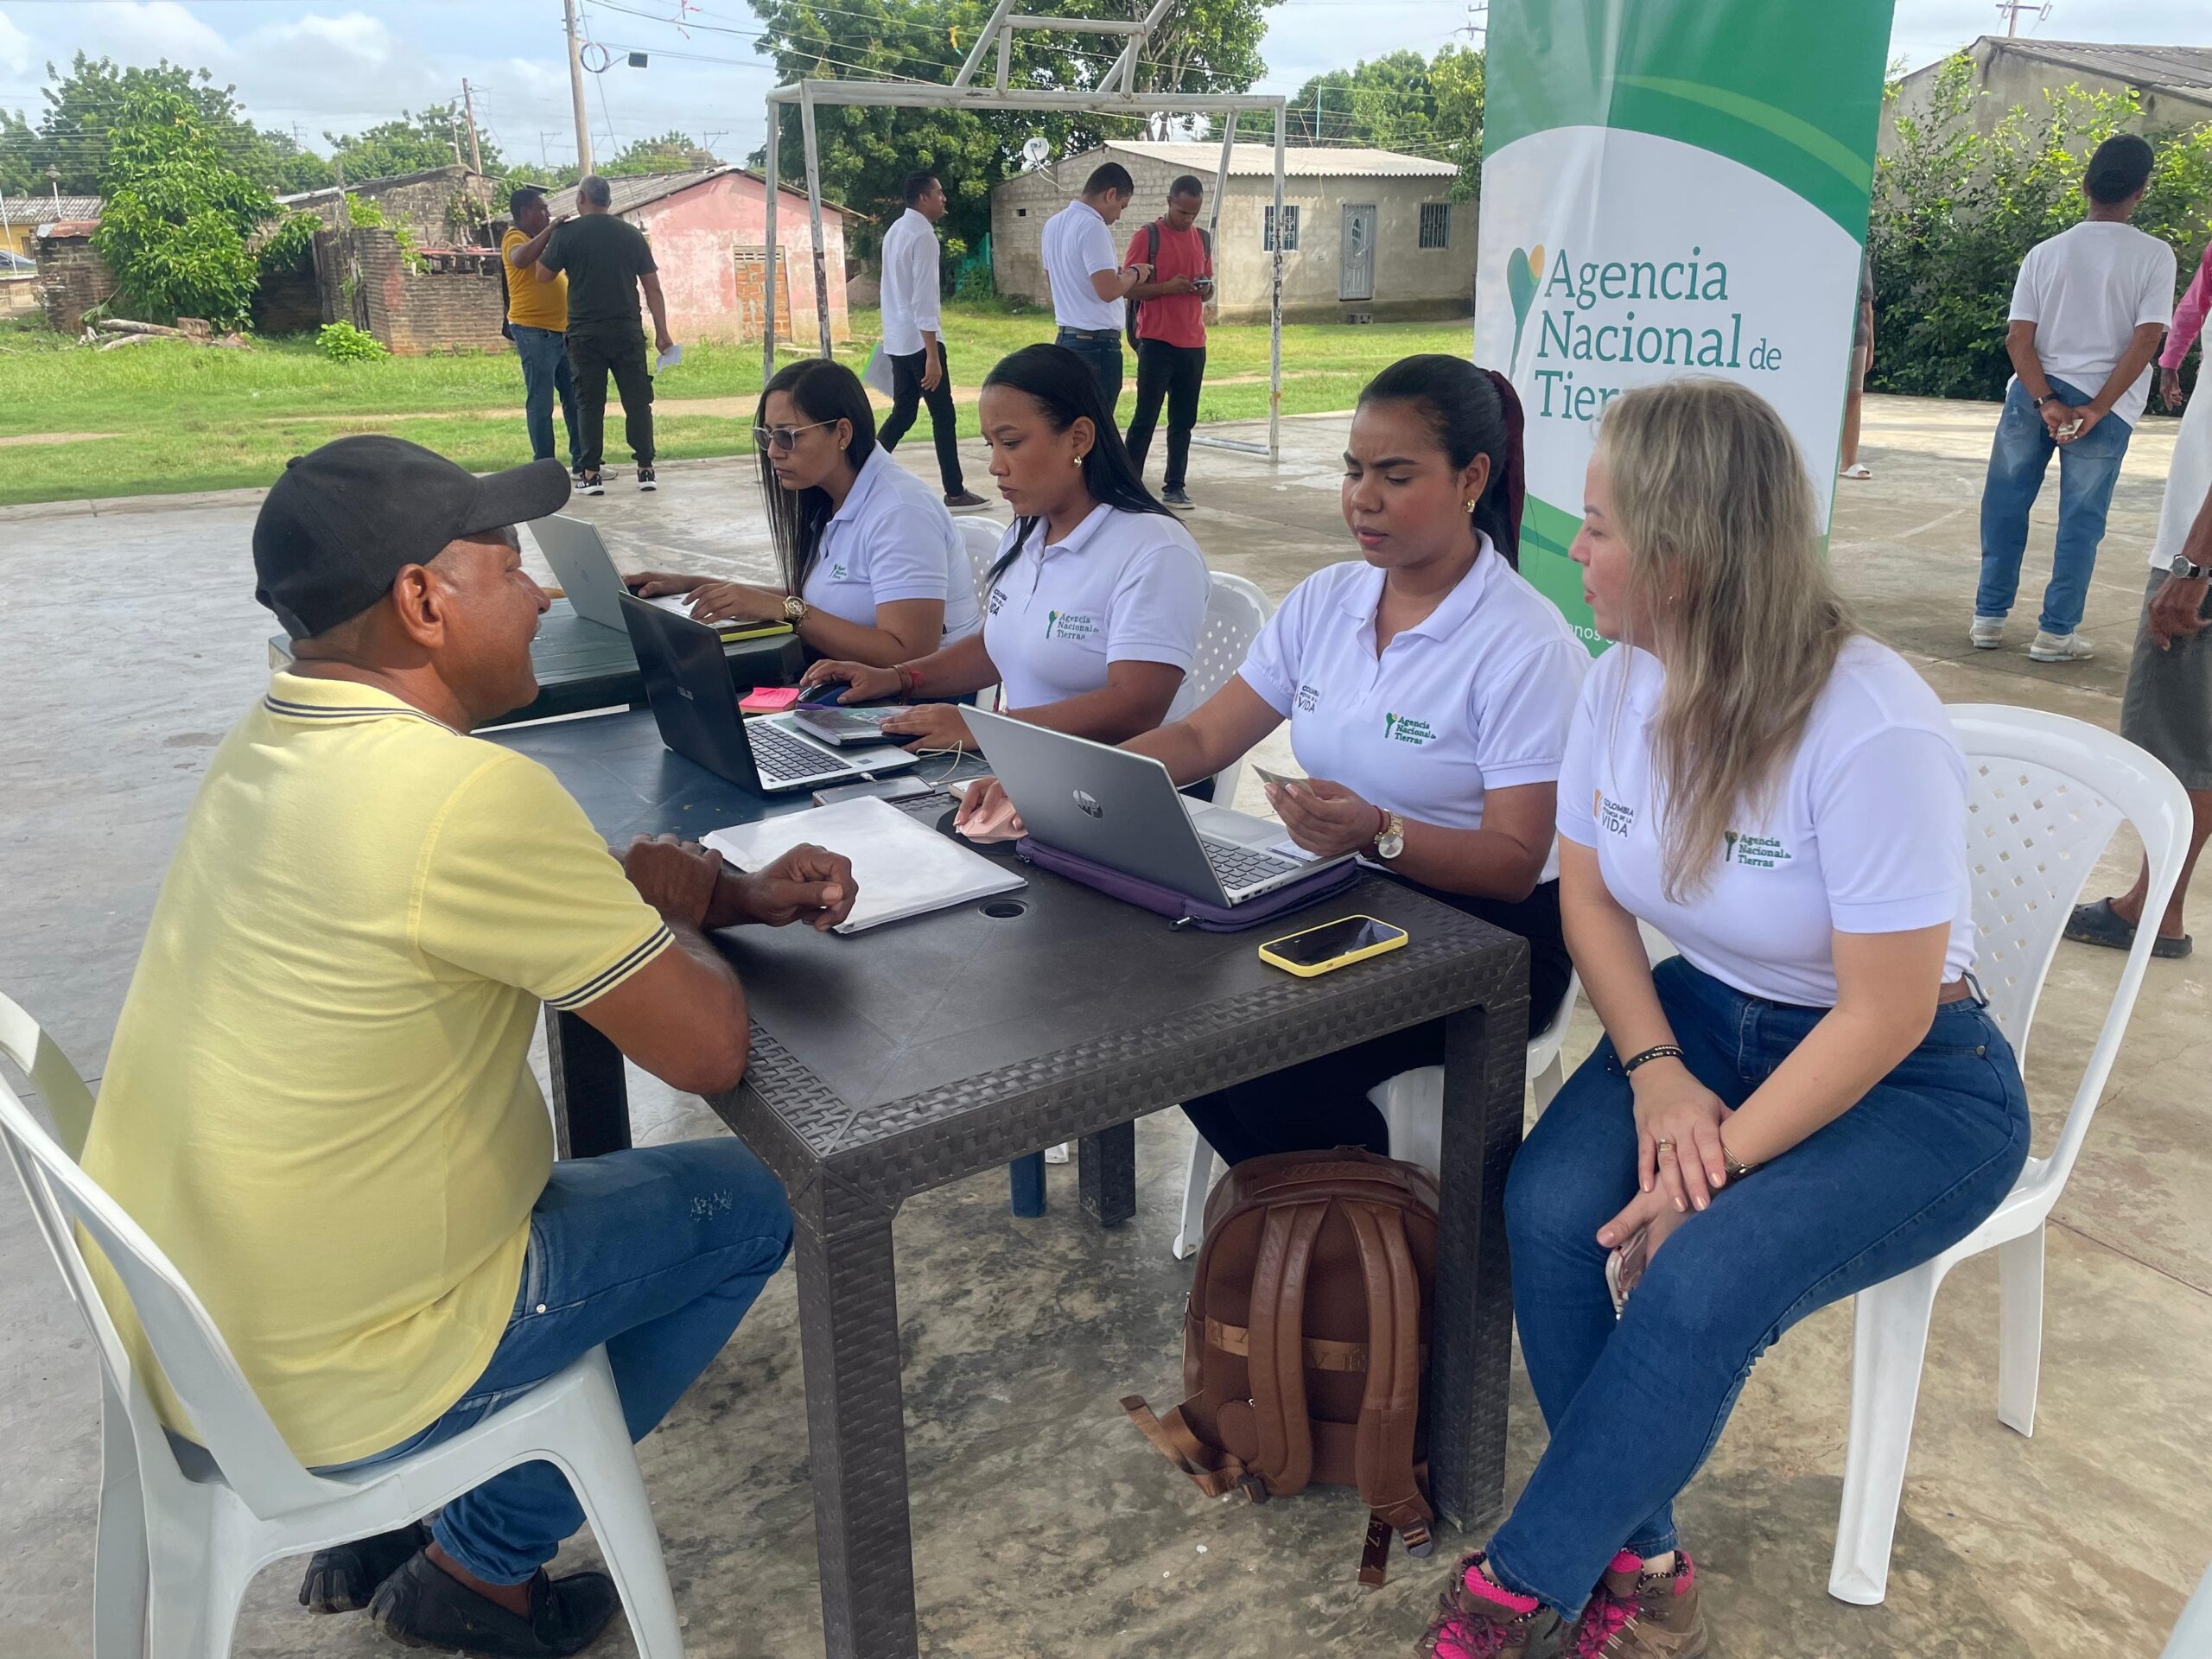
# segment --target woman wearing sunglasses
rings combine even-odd
[[[649,570],[625,579],[639,595],[690,594],[693,616],[703,621],[791,622],[806,647],[817,655],[881,667],[921,655],[975,632],[981,620],[967,559],[950,515],[935,493],[901,467],[876,442],[874,414],[861,381],[848,367],[823,359],[805,359],[778,372],[762,394],[753,434],[762,487],[783,582],[780,588]]]
[[[993,478],[1017,516],[987,581],[987,613],[981,632],[887,668],[856,660],[816,662],[802,684],[848,683],[847,703],[905,696],[918,704],[886,718],[880,729],[922,750],[946,750],[973,746],[961,709],[947,702],[999,683],[1004,708],[1014,717],[1113,744],[1160,725],[1196,658],[1210,591],[1210,576],[1193,538],[1141,482],[1093,375],[1080,358],[1059,345],[1039,344],[1010,353],[986,378],[978,406]]]

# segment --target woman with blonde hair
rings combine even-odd
[[[1606,1035],[1530,1133],[1509,1179],[1507,1213],[1518,1332],[1551,1440],[1507,1522],[1453,1573],[1420,1652],[1443,1659],[1515,1659],[1544,1607],[1567,1621],[1563,1655],[1688,1659],[1706,1649],[1697,1570],[1677,1541],[1672,1503],[1711,1451],[1758,1355],[1805,1314],[1926,1261],[1969,1233],[2007,1192],[2025,1157],[2030,1124],[2016,1060],[1973,981],[1965,762],[1939,701],[1900,657],[1856,630],[1821,562],[1806,466],[1774,410],[1750,391],[1718,379],[1683,379],[1631,391],[1609,406],[1587,474],[1584,524],[1572,548],[1599,632],[1618,644],[1590,672],[1560,769],[1559,827],[1564,935]],[[1681,953],[1652,968],[1637,923],[1662,932]]]

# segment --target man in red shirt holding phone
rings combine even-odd
[[[1164,399],[1168,415],[1167,453],[1161,499],[1174,508],[1192,505],[1185,486],[1192,430],[1196,422],[1205,358],[1205,305],[1214,295],[1211,238],[1196,224],[1204,200],[1200,180],[1185,174],[1170,184],[1166,214],[1139,230],[1125,253],[1125,266],[1152,265],[1151,278],[1130,289],[1131,331],[1137,358],[1137,398],[1125,442],[1140,475]]]

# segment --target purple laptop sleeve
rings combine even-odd
[[[1126,902],[1207,931],[1236,932],[1264,924],[1342,892],[1357,879],[1360,866],[1353,860],[1317,870],[1238,906],[1224,907],[1173,890],[1025,836],[1015,844],[1014,852],[1024,861]]]

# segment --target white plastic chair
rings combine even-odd
[[[241,1598],[253,1573],[270,1561],[395,1529],[417,1520],[508,1467],[543,1459],[565,1473],[582,1505],[619,1590],[641,1659],[681,1659],[682,1637],[654,1522],[603,1349],[596,1349],[505,1408],[449,1441],[350,1477],[311,1475],[284,1444],[200,1302],[159,1249],[76,1162],[92,1116],[92,1097],[67,1060],[16,1004],[0,996],[0,1053],[25,1072],[53,1112],[60,1136],[49,1135],[0,1077],[0,1139],[29,1199],[35,1219],[92,1334],[102,1375],[102,1478],[95,1568],[95,1655],[104,1659],[226,1659]],[[206,1451],[170,1441],[89,1277],[73,1222],[93,1240],[121,1280],[162,1371],[205,1440]]]
[[[1955,705],[1948,710],[1969,760],[1969,853],[1980,981],[1993,1017],[2024,1064],[2032,1014],[2071,908],[2119,822],[2128,820],[2142,840],[2150,873],[2145,918],[2164,913],[2186,855],[2190,814],[2187,795],[2167,768],[2136,746],[2088,723],[2036,710],[1991,705]],[[1999,1252],[1999,1419],[2024,1434],[2032,1433],[2041,1354],[2044,1224],[2073,1166],[2108,1078],[2150,960],[2156,926],[2139,928],[2057,1141],[2049,1158],[2030,1159],[2010,1194],[1972,1235],[1936,1258],[1858,1295],[1848,1453],[1829,1592],[1843,1601],[1870,1605],[1883,1601],[1934,1297],[1945,1274],[1960,1262],[1993,1248]]]
[[[982,517],[969,515],[956,518],[970,569],[979,607],[988,610],[990,570],[1008,527]],[[995,711],[998,705],[999,687],[986,687],[977,696],[977,706],[988,711]]]
[[[2179,1618],[2161,1656],[2161,1659],[2204,1659],[2212,1655],[2212,1568],[2208,1568]]]
[[[1433,1174],[1440,1173],[1444,1068],[1433,1065],[1403,1072],[1370,1090],[1369,1099],[1384,1116],[1390,1157],[1421,1164]],[[1554,1020],[1528,1043],[1526,1072],[1539,1112],[1548,1104],[1564,1082],[1561,1048],[1579,998],[1579,978],[1573,976]],[[1205,1201],[1223,1166],[1202,1135],[1194,1134],[1187,1170],[1181,1224],[1171,1249],[1178,1260],[1194,1255],[1203,1240]]]
[[[1262,589],[1245,578],[1218,572],[1211,574],[1208,608],[1196,658],[1162,722],[1179,721],[1207,700],[1243,665],[1252,643],[1275,608]],[[1211,801],[1225,808],[1233,806],[1243,766],[1242,757],[1216,774]]]

